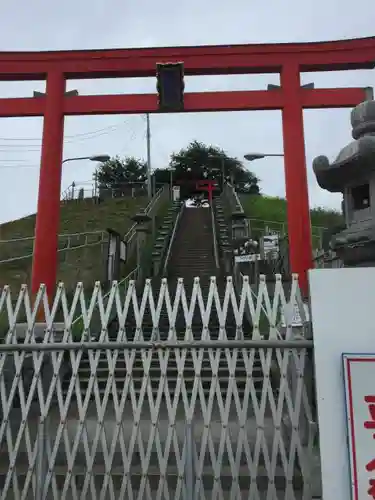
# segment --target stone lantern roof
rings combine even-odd
[[[352,110],[351,115],[352,135],[354,140],[342,149],[334,161],[331,164],[326,156],[319,156],[314,159],[313,166],[317,181],[320,187],[331,192],[342,192],[344,188],[353,181],[359,179],[368,178],[375,169],[375,101],[365,101]]]
[[[351,113],[352,136],[354,140],[344,147],[331,164],[326,156],[319,156],[313,160],[313,167],[319,186],[331,192],[342,192],[346,228],[332,236],[330,246],[344,262],[345,267],[360,266],[375,266],[375,101],[365,101],[354,108]]]

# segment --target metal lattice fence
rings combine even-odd
[[[272,287],[267,287],[263,277],[255,296],[246,278],[238,297],[230,278],[222,289],[213,278],[206,288],[196,279],[191,287],[179,280],[177,284],[147,282],[140,294],[132,281],[124,290],[114,284],[108,299],[103,299],[99,283],[88,297],[79,284],[74,297],[69,303],[61,284],[50,309],[42,288],[32,309],[26,288],[22,289],[15,302],[7,288],[0,296],[0,315],[8,321],[7,331],[0,347],[0,499],[7,499],[199,499],[312,499],[315,481],[314,469],[317,459],[316,429],[311,398],[311,342],[291,327],[292,310],[301,303],[301,316],[305,314],[295,277],[287,299],[279,276]],[[34,324],[37,307],[45,308],[46,324],[42,327]],[[83,314],[80,334],[71,330],[74,318]],[[27,325],[16,324],[22,308]],[[247,307],[253,321],[244,321]],[[281,316],[287,329],[279,327]],[[62,317],[55,323],[59,309]]]

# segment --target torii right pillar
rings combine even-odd
[[[290,267],[293,273],[298,273],[300,286],[302,294],[307,298],[308,290],[307,272],[313,267],[311,227],[308,190],[305,151],[302,98],[301,94],[300,71],[297,63],[291,63],[283,66],[281,73],[281,82],[284,104],[282,111],[282,120],[284,147],[286,197],[287,203],[287,211]]]

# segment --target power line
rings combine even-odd
[[[0,163],[3,162],[18,162],[23,163],[21,162],[25,162],[28,160],[23,159],[19,159],[3,158],[5,159],[0,159]]]
[[[0,152],[13,153],[19,153],[40,152],[41,144],[4,144],[0,142]],[[110,128],[102,129],[102,132],[98,131],[84,134],[80,134],[80,136],[68,136],[71,137],[77,137],[77,140],[67,140],[64,137],[64,144],[78,144],[88,140],[95,139],[99,137],[108,135],[113,132],[120,129],[120,126],[113,126]],[[135,134],[134,130],[131,130],[131,139],[134,139],[136,134]],[[125,122],[121,125],[129,125],[129,123]]]
[[[64,144],[79,143],[91,139],[106,135],[117,130],[122,126],[132,124],[127,120],[120,123],[92,131],[68,136],[65,136],[64,140]],[[0,142],[0,152],[7,153],[23,153],[36,152],[40,153],[41,145],[35,144],[5,144]],[[36,168],[40,168],[40,163],[34,164],[26,164],[27,160],[25,159],[11,159],[5,158],[0,161],[0,170],[7,169]],[[26,140],[39,141],[42,139],[30,138],[0,138],[0,141],[5,141],[7,140],[16,142]],[[130,140],[134,140],[137,134],[131,126],[130,129]],[[1,161],[5,161],[2,166]]]
[[[75,144],[107,135],[120,129],[121,126],[127,125],[131,125],[128,121],[124,121],[119,124],[109,126],[104,128],[89,132],[82,133],[64,137],[64,144]],[[39,152],[41,144],[22,144],[16,143],[10,144],[2,143],[0,142],[0,151],[9,153],[20,152]],[[7,141],[8,140],[13,141],[32,140],[36,140],[41,141],[41,139],[25,138],[22,139],[18,138],[0,138],[0,141]],[[134,135],[134,131],[132,131],[132,135]]]
[[[41,145],[35,144],[6,144],[0,143],[0,151],[7,152],[36,152],[40,151]],[[95,139],[101,136],[109,135],[110,133],[115,131],[114,128],[113,130],[105,132],[98,133],[94,135],[82,137],[75,140],[64,140],[64,144],[78,144],[83,142],[87,140]]]
[[[40,167],[40,164],[27,164],[23,165],[21,164],[5,165],[1,165],[0,163],[0,170],[5,169],[10,169],[29,168],[36,168]]]
[[[110,130],[114,130],[123,125],[127,123],[126,120],[125,121],[92,131],[65,136],[65,139],[71,139],[79,137],[87,136]],[[34,141],[41,142],[43,138],[31,138],[33,137],[25,138],[10,138],[0,137],[0,141],[9,141],[13,142],[24,141]]]

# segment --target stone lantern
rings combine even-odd
[[[232,224],[232,240],[235,241],[239,239],[246,238],[248,237],[248,229],[246,215],[243,211],[238,210],[231,214]]]
[[[358,266],[363,267],[375,266],[375,100],[363,102],[353,109],[351,113],[352,136],[354,140],[342,149],[334,162],[330,163],[327,157],[321,155],[313,160],[313,167],[317,181],[320,187],[331,192],[341,192],[343,196],[343,212],[345,219],[345,229],[333,236],[330,243],[331,247],[343,261],[346,267]]]
[[[151,232],[149,228],[150,223],[152,219],[144,212],[139,212],[131,218],[137,225],[135,229],[136,231],[136,237],[137,251],[136,253],[137,257],[138,277],[140,280],[144,277],[142,275],[141,256],[141,252],[143,247],[144,247],[147,235]]]

